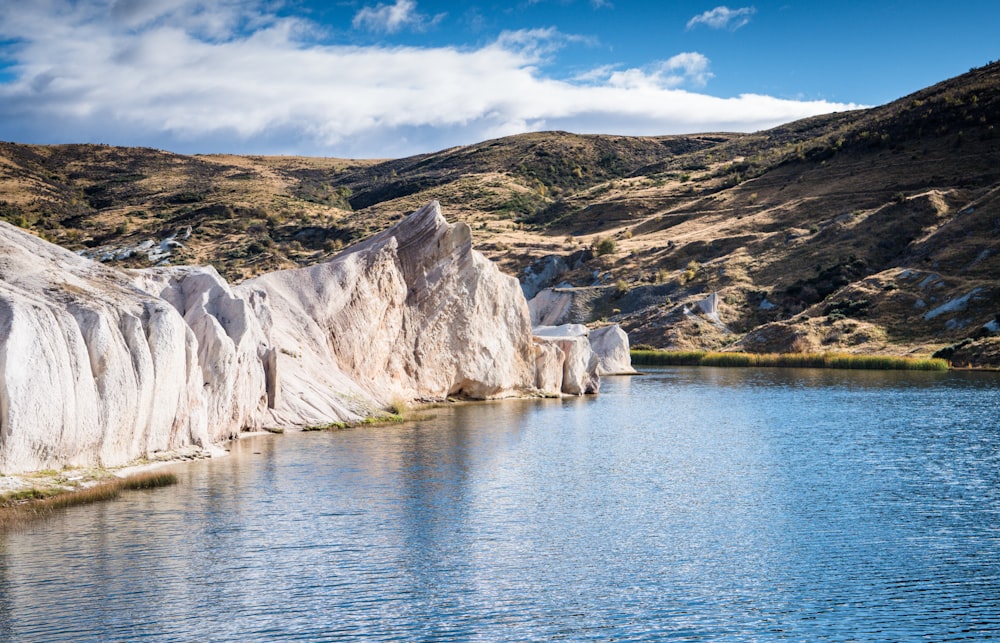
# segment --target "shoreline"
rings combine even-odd
[[[54,497],[76,494],[107,483],[149,474],[161,469],[195,461],[229,457],[231,445],[244,439],[268,436],[279,436],[292,432],[317,432],[390,426],[420,421],[433,417],[432,411],[438,408],[493,401],[512,398],[498,398],[498,400],[462,400],[452,399],[415,403],[411,406],[401,405],[396,408],[397,413],[384,413],[353,422],[335,422],[323,425],[291,428],[268,428],[242,432],[230,440],[205,448],[192,446],[143,458],[118,466],[86,466],[49,469],[17,474],[0,474],[0,512],[14,506],[30,506]],[[0,523],[0,534],[4,528]]]
[[[684,351],[633,349],[629,352],[633,364],[643,366],[701,366],[749,368],[815,368],[861,370],[903,370],[942,371],[955,370],[949,361],[940,358],[838,353],[754,353],[692,350]]]

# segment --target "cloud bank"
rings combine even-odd
[[[164,0],[154,4],[131,0],[84,3],[61,0],[40,0],[30,3],[5,3],[0,9],[0,38],[15,41],[2,50],[9,64],[0,74],[0,111],[0,139],[41,143],[90,141],[124,145],[147,145],[183,152],[287,153],[358,157],[402,156],[527,131],[563,129],[584,133],[659,134],[725,130],[753,131],[815,114],[857,107],[820,101],[794,101],[756,95],[721,98],[691,91],[708,83],[710,61],[701,54],[689,51],[638,69],[599,68],[567,80],[545,75],[545,59],[574,38],[552,28],[507,32],[476,48],[329,45],[319,25],[269,11],[267,2]],[[358,28],[390,30],[424,22],[413,1],[400,0],[355,15]]]

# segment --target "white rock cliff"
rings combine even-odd
[[[597,360],[585,338],[534,338],[521,286],[472,249],[468,226],[447,223],[434,202],[385,231],[314,267],[271,273],[231,287],[210,267],[163,268],[126,272],[107,268],[0,222],[0,473],[13,473],[66,466],[116,466],[144,456],[193,446],[207,449],[242,432],[263,427],[298,427],[361,419],[396,401],[431,400],[452,396],[490,398],[528,394],[583,394],[598,389]]]

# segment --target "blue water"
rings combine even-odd
[[[597,398],[498,402],[432,410],[435,417],[410,425],[252,438],[233,445],[231,457],[175,467],[182,484],[94,506],[77,508],[0,538],[0,639],[7,641],[182,641],[325,640],[433,641],[916,641],[1000,639],[1000,378],[986,374],[675,368],[640,377],[607,379]]]

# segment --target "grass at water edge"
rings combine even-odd
[[[121,478],[109,479],[90,486],[76,489],[27,489],[6,495],[0,502],[0,532],[23,526],[36,519],[48,516],[56,512],[69,507],[94,503],[117,498],[123,491],[151,489],[175,484],[178,480],[176,474],[157,471],[150,471]]]
[[[631,350],[631,358],[634,365],[746,367],[824,368],[870,370],[905,370],[946,371],[951,367],[946,360],[935,358],[920,358],[832,353],[793,353],[761,354],[732,352],[686,351]]]

